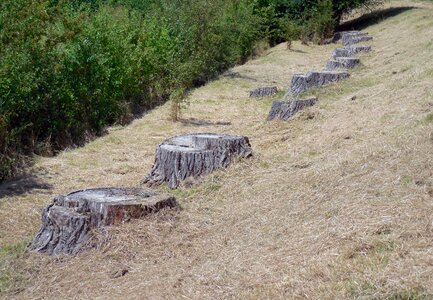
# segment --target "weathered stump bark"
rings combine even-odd
[[[304,75],[302,74],[295,74],[292,79],[291,84],[289,91],[292,95],[296,96],[314,87],[320,86],[346,78],[350,76],[349,72],[343,71],[311,71]]]
[[[285,121],[294,116],[298,111],[302,110],[307,107],[310,107],[316,104],[317,98],[313,97],[308,99],[302,100],[297,100],[287,101],[281,100],[273,101],[271,109],[268,116],[268,120],[279,119]]]
[[[149,175],[143,181],[143,183],[151,186],[161,184],[167,182],[170,188],[175,188],[179,186],[180,182],[190,177],[196,178],[207,175],[216,169],[228,167],[236,156],[244,157],[248,157],[252,155],[252,151],[251,146],[247,137],[213,134],[190,134],[170,138],[157,147],[155,163]]]
[[[258,88],[252,91],[250,91],[250,98],[268,97],[271,96],[276,95],[274,94],[278,93],[278,88],[276,87],[261,87],[263,88]]]
[[[159,194],[152,190],[140,188],[99,188],[78,191],[67,195],[54,198],[53,203],[44,208],[42,214],[42,226],[30,244],[30,249],[41,252],[45,252],[50,255],[69,254],[75,255],[79,252],[84,242],[88,241],[91,237],[91,230],[99,227],[119,224],[136,218],[140,218],[150,213],[156,212],[165,207],[176,207],[176,200],[173,196],[166,194]]]
[[[351,55],[355,55],[362,52],[370,52],[371,50],[371,46],[359,45],[353,45],[351,46],[347,46],[346,49],[348,49]]]
[[[340,57],[350,57],[352,56],[349,49],[345,48],[336,48],[331,55],[331,58],[334,59]]]
[[[371,46],[347,46],[349,47],[341,48],[336,48],[333,52],[331,56],[331,58],[336,59],[334,58],[341,57],[352,57],[357,54],[361,52],[367,52],[371,51]]]
[[[238,78],[242,78],[241,74],[239,72],[227,71],[222,74],[223,77],[233,78],[231,79]]]
[[[345,69],[349,69],[354,68],[360,64],[360,60],[359,58],[347,57],[336,57],[338,58],[331,59],[327,62],[326,69],[328,70]]]
[[[343,38],[343,36],[350,36],[348,35],[355,36],[365,36],[369,34],[359,31],[343,31],[339,32],[335,32],[331,41],[335,43]]]
[[[362,42],[369,41],[373,39],[374,38],[366,35],[343,35],[342,40],[343,47],[344,46],[349,46]]]

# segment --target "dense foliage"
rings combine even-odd
[[[182,99],[183,91],[206,81],[234,64],[242,62],[252,54],[257,41],[267,39],[272,44],[301,37],[307,40],[319,40],[331,32],[336,21],[343,12],[371,1],[358,1],[240,0],[75,0],[71,1],[51,0],[2,0],[0,7],[0,180],[12,175],[20,154],[50,154],[67,146],[81,144],[91,137],[99,134],[107,125],[127,122],[137,113],[167,99]]]

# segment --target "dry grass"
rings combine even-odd
[[[410,2],[418,7],[369,27],[368,32],[376,38],[371,43],[375,51],[362,57],[364,67],[355,70],[350,80],[316,91],[320,99],[319,105],[302,113],[290,122],[264,122],[271,100],[258,101],[247,99],[248,89],[262,85],[276,85],[283,89],[288,85],[292,74],[322,67],[335,45],[306,47],[295,43],[291,52],[283,44],[269,50],[267,55],[236,68],[241,74],[255,79],[220,79],[196,90],[191,96],[190,105],[182,117],[208,120],[209,126],[169,122],[169,103],[124,128],[111,128],[110,134],[76,150],[66,151],[55,158],[40,158],[36,167],[46,172],[42,179],[54,187],[47,192],[33,191],[27,194],[3,199],[0,205],[0,284],[7,298],[57,299],[62,298],[194,298],[232,298],[263,299],[280,298],[323,299],[420,299],[433,297],[433,40],[433,5],[425,2]],[[23,251],[23,241],[30,239],[39,226],[40,209],[55,195],[86,187],[137,185],[152,165],[156,145],[167,137],[187,132],[220,132],[248,135],[256,153],[255,159],[241,161],[228,169],[214,173],[193,189],[175,191],[183,210],[170,211],[117,227],[100,234],[100,247],[75,257],[52,258]],[[126,268],[130,271],[123,277],[113,278],[112,273]],[[230,126],[211,125],[217,122],[231,122]],[[392,2],[393,6],[404,5],[408,2]]]

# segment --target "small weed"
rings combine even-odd
[[[285,90],[281,90],[279,91],[273,96],[274,100],[281,99],[286,95],[287,91]]]
[[[0,273],[1,271],[0,280],[0,294],[4,293],[12,289],[16,286],[21,282],[25,280],[25,276],[18,270],[20,269],[16,266],[27,252],[28,241],[26,240],[16,244],[6,245],[0,248]]]
[[[26,240],[19,243],[10,245],[7,245],[0,247],[0,257],[2,258],[8,256],[14,258],[18,258],[23,255],[26,251],[28,243],[28,241]]]
[[[425,117],[423,121],[426,123],[433,123],[433,113],[428,114],[426,117]]]
[[[267,161],[261,160],[260,159],[259,166],[264,169],[269,169],[270,167],[270,165]]]
[[[314,150],[310,150],[308,153],[308,156],[312,157],[316,156],[320,154],[319,152]]]
[[[166,184],[164,184],[159,188],[163,191],[172,194],[177,198],[184,199],[194,196],[197,193],[198,189],[194,187],[188,188],[182,188],[172,189]]]
[[[413,180],[413,178],[409,175],[405,175],[401,177],[401,182],[406,186],[410,184]]]
[[[419,291],[396,291],[383,296],[377,297],[372,298],[372,299],[377,300],[414,300],[431,299],[430,297],[426,295],[422,295]]]
[[[433,79],[433,69],[428,69],[424,71],[424,76],[428,77],[428,78],[432,77]]]

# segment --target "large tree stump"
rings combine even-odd
[[[67,195],[54,198],[53,203],[44,208],[42,214],[42,225],[39,231],[30,244],[31,249],[41,252],[45,252],[50,255],[67,254],[75,255],[79,252],[84,242],[88,241],[91,237],[91,229],[98,228],[104,226],[116,225],[133,219],[140,218],[148,214],[156,212],[165,207],[176,207],[176,200],[173,196],[166,194],[159,194],[152,190],[140,188],[99,188],[97,189],[90,189],[74,192]]]
[[[231,164],[235,156],[248,157],[252,155],[252,151],[251,146],[247,137],[213,134],[203,134],[191,134],[174,137],[167,140],[157,147],[155,162],[150,174],[143,180],[143,183],[151,186],[161,184],[166,182],[170,188],[175,188],[179,186],[180,182],[190,177],[196,178],[207,175],[216,169],[220,168],[224,168]]]
[[[295,74],[292,79],[291,84],[289,91],[292,95],[296,96],[314,87],[320,86],[346,78],[350,76],[349,72],[343,71],[311,71],[304,75],[302,74]]]
[[[369,41],[373,39],[374,38],[366,35],[343,35],[342,40],[343,47],[344,46],[349,46],[362,42]]]
[[[359,58],[349,57],[339,57],[331,59],[327,62],[326,69],[328,70],[345,69],[349,69],[354,68],[360,64],[360,60]]]
[[[302,100],[297,100],[287,101],[281,100],[273,101],[271,109],[268,116],[268,121],[272,120],[276,118],[285,121],[294,116],[298,111],[302,110],[307,107],[310,107],[316,104],[317,100],[316,96],[308,99]]]
[[[276,95],[274,94],[278,93],[278,88],[276,87],[261,87],[263,88],[258,88],[252,91],[250,91],[250,98],[268,97],[271,96]]]

